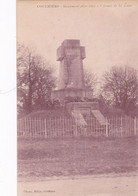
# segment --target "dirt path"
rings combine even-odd
[[[18,196],[138,196],[138,176],[122,176],[112,177],[114,176],[102,177],[98,176],[96,177],[86,177],[82,179],[74,179],[50,180],[38,182],[19,182],[18,185]]]

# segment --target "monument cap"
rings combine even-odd
[[[80,40],[67,39],[63,41],[62,44],[64,47],[80,47]]]

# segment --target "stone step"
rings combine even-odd
[[[85,120],[83,116],[79,110],[73,110],[71,113],[76,123],[80,126],[87,126],[87,122]]]
[[[91,111],[94,116],[98,121],[101,125],[106,125],[106,120],[102,113],[98,110],[93,110]]]

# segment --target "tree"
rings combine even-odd
[[[55,86],[55,79],[52,75],[53,71],[51,67],[47,68],[45,67],[45,63],[46,62],[42,61],[41,57],[38,57],[37,61],[40,61],[36,64],[41,66],[36,66],[34,72],[35,78],[36,78],[35,82],[33,86],[33,99],[34,109],[43,109],[47,107],[50,107],[51,103],[51,92],[52,90]],[[42,64],[42,65],[39,64],[43,63]]]
[[[85,87],[91,90],[93,94],[96,90],[97,80],[97,79],[96,75],[93,73],[87,70],[84,70],[84,83]]]
[[[20,44],[17,44],[17,72],[18,100],[18,105],[21,110],[21,108],[26,112],[24,113],[29,113],[33,110],[37,108],[37,109],[41,109],[45,106],[46,108],[46,101],[50,100],[50,95],[51,91],[55,86],[55,79],[53,76],[53,71],[49,64],[42,56],[38,55],[31,49]]]
[[[32,111],[32,83],[31,70],[33,66],[32,67],[33,62],[32,57],[32,51],[31,51],[26,47],[25,46],[18,43],[17,46],[17,83],[18,91],[17,89],[18,103],[18,108],[26,110],[27,113]]]
[[[107,100],[111,100],[112,102],[115,106],[116,107],[120,108],[126,112],[130,111],[131,110],[135,107],[137,100],[137,90],[138,82],[137,73],[135,69],[128,67],[121,67],[113,66],[110,70],[103,75],[103,84],[102,91],[104,96]]]

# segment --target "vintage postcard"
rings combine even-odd
[[[138,49],[138,2],[135,0],[122,1],[124,0],[93,0],[89,1],[41,0],[39,1],[17,0],[17,48],[17,128],[18,176],[17,180],[18,188],[18,196],[123,196],[138,195],[138,155],[137,151],[138,143],[138,100],[137,96],[138,88],[138,71],[137,67],[138,57],[137,53]]]

